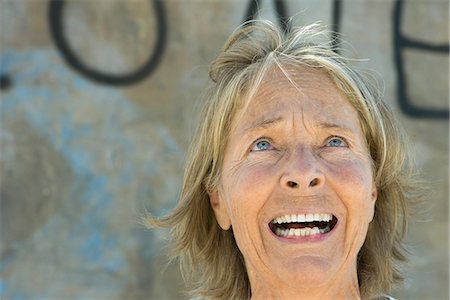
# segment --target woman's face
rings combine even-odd
[[[234,119],[233,128],[226,149],[219,188],[210,194],[211,202],[219,225],[225,230],[232,229],[238,246],[244,257],[253,293],[257,290],[267,288],[288,288],[321,286],[345,279],[356,280],[356,263],[357,255],[365,239],[368,227],[373,217],[376,191],[372,174],[371,161],[359,122],[357,113],[328,76],[322,72],[301,68],[292,78],[297,88],[278,70],[268,74],[245,112]]]

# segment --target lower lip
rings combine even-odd
[[[318,234],[307,236],[297,236],[285,237],[281,237],[277,235],[271,230],[269,226],[268,227],[269,232],[277,239],[283,242],[288,243],[307,243],[320,242],[325,240],[329,238],[336,230],[339,224],[338,223],[340,222],[337,222],[331,231],[322,234]]]

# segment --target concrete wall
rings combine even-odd
[[[53,20],[77,58],[88,70],[87,75],[70,66],[50,34],[48,1],[1,0],[0,16],[1,70],[0,76],[1,136],[1,226],[0,299],[183,299],[181,292],[183,285],[175,264],[165,269],[166,260],[164,242],[167,232],[145,230],[136,222],[145,208],[160,216],[175,206],[182,178],[183,159],[198,112],[197,99],[207,82],[208,63],[213,59],[229,34],[244,19],[249,1],[169,0],[163,2],[164,13],[157,13],[151,1],[138,0],[118,1],[68,1],[61,14],[55,13]],[[392,294],[401,299],[448,299],[449,266],[448,147],[449,52],[449,2],[442,0],[410,0],[395,12],[397,2],[389,0],[342,0],[340,11],[333,0],[301,1],[285,0],[286,15],[296,15],[298,25],[320,20],[327,25],[339,20],[339,30],[351,45],[343,45],[351,57],[370,59],[354,62],[356,68],[374,70],[384,83],[386,100],[391,104],[412,138],[419,165],[433,192],[427,199],[429,213],[425,220],[411,223],[408,239],[414,256],[407,269],[408,280]],[[155,56],[155,67],[135,83],[124,84],[122,76],[142,67],[150,56]],[[261,17],[277,21],[273,0],[261,1]],[[117,76],[104,83],[100,83],[88,77],[94,71]],[[159,29],[165,28],[165,46],[157,51]],[[165,16],[165,27],[159,22],[157,16]],[[395,37],[395,28],[400,28],[400,37]],[[408,39],[422,42],[407,44]],[[58,19],[65,28],[58,27]]]

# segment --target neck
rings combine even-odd
[[[268,299],[303,299],[307,300],[324,299],[338,299],[359,300],[361,299],[356,271],[355,272],[346,276],[336,276],[332,278],[332,280],[323,283],[322,285],[309,287],[302,286],[290,283],[269,283],[266,281],[255,280],[260,284],[252,284],[254,280],[250,280],[252,293],[251,300]]]

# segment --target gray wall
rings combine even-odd
[[[160,216],[175,206],[181,183],[183,159],[198,112],[197,100],[207,82],[208,63],[213,59],[229,34],[244,18],[249,1],[177,0],[164,1],[166,24],[166,42],[157,66],[139,82],[127,85],[97,83],[68,65],[49,33],[48,1],[1,0],[0,18],[1,66],[1,157],[1,226],[0,299],[181,299],[182,284],[176,265],[166,266],[165,231],[146,231],[137,221],[145,208]],[[401,299],[448,299],[449,265],[448,257],[449,233],[448,181],[449,17],[449,2],[442,0],[407,1],[401,11],[401,33],[411,39],[425,42],[423,47],[397,48],[401,53],[400,61],[395,61],[395,2],[390,0],[343,0],[341,9],[339,30],[350,44],[343,45],[350,57],[370,59],[353,62],[356,68],[375,71],[385,87],[385,96],[410,134],[418,163],[432,190],[425,201],[430,213],[419,222],[411,222],[408,238],[414,256],[407,268],[408,280],[392,294]],[[154,51],[159,27],[151,1],[96,1],[68,1],[63,13],[64,37],[81,62],[92,69],[120,76],[140,68]],[[286,0],[287,15],[297,15],[297,25],[320,20],[325,24],[333,23],[333,0],[304,1]],[[273,1],[262,1],[260,17],[276,20]],[[399,81],[399,62],[404,62],[405,82]],[[404,97],[398,97],[398,91],[405,91]],[[400,103],[407,103],[406,109],[400,109]],[[427,113],[427,107],[438,113]]]

